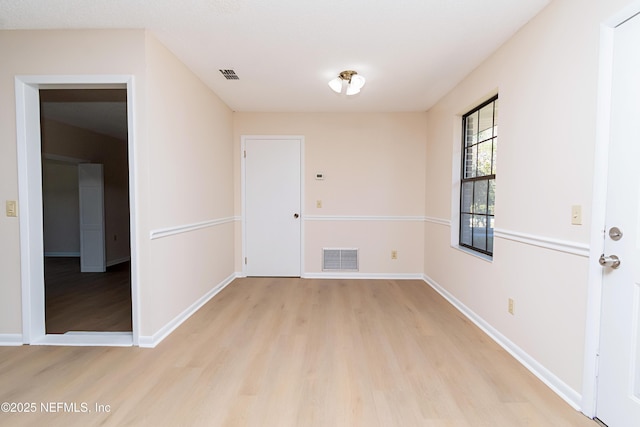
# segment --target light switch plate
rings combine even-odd
[[[15,201],[6,201],[6,216],[9,217],[17,217],[17,202]]]
[[[574,225],[582,225],[582,218],[581,205],[573,205],[571,208],[571,224]]]

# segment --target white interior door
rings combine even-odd
[[[104,197],[103,164],[78,164],[79,200],[81,272],[106,272],[106,267],[104,216]]]
[[[245,196],[245,263],[244,270],[247,276],[290,276],[297,277],[301,275],[301,139],[260,139],[246,138],[244,142]]]
[[[605,238],[605,254],[600,263],[606,263],[603,267],[602,314],[597,403],[597,417],[610,427],[640,426],[640,232],[640,174],[638,174],[640,158],[640,50],[637,45],[640,38],[640,16],[636,16],[615,29],[611,116],[611,136],[609,150],[609,167]],[[614,256],[618,257],[620,263],[616,269]],[[613,228],[619,228],[620,234]]]

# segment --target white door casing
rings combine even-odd
[[[72,336],[60,335],[45,335],[45,313],[43,244],[41,150],[39,92],[41,88],[51,89],[60,88],[70,89],[95,88],[125,88],[127,92],[127,109],[131,248],[132,333],[129,340],[134,346],[139,344],[139,285],[137,231],[136,174],[135,101],[134,79],[132,75],[30,75],[15,77],[16,111],[16,139],[17,145],[21,267],[22,305],[22,339],[25,344],[49,344],[51,336],[59,339],[54,340],[56,344],[61,344],[77,342]],[[91,341],[82,345],[122,345],[123,339],[107,334],[104,339]]]
[[[80,230],[80,266],[81,272],[106,272],[106,267],[104,204],[104,188],[103,165],[95,163],[78,164],[79,208]]]
[[[302,248],[302,192],[302,137],[242,137],[243,163],[243,226],[244,236],[243,273],[248,276],[272,276],[297,277],[301,276]]]
[[[640,426],[640,199],[640,177],[637,172],[640,159],[640,56],[636,41],[640,40],[640,16],[636,16],[615,29],[612,74],[609,155],[604,251],[604,257],[618,256],[620,260],[619,268],[609,265],[603,266],[599,362],[597,389],[596,416],[611,427]],[[609,232],[617,226],[623,234],[619,239]],[[615,260],[608,259],[610,265]]]

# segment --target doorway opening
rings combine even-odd
[[[128,162],[126,89],[40,89],[40,96],[42,171],[44,274],[45,298],[45,329],[47,334],[62,334],[74,331],[97,332],[131,332],[131,296]],[[89,182],[86,171],[94,174],[97,180]]]
[[[135,139],[133,105],[133,75],[46,75],[42,76],[15,76],[20,215],[23,340],[25,344],[50,345],[93,345],[122,346],[139,345],[138,269],[137,264],[135,182]],[[91,256],[91,274],[108,276],[111,271],[129,279],[124,286],[128,306],[118,305],[119,309],[107,309],[108,315],[101,316],[103,320],[116,314],[118,310],[125,311],[126,326],[106,326],[104,321],[97,325],[88,323],[89,317],[81,315],[94,311],[76,306],[74,315],[80,318],[80,323],[54,326],[55,316],[45,295],[45,262],[57,258],[61,265],[47,265],[48,274],[63,271],[62,277],[70,273],[62,263],[82,262],[83,247],[77,248],[78,235],[86,224],[81,210],[72,214],[69,206],[55,201],[50,205],[50,187],[69,196],[75,193],[68,188],[62,192],[63,180],[74,182],[75,170],[101,170],[100,180],[104,179],[103,185],[104,201],[110,204],[114,191],[119,202],[112,206],[105,206],[106,211],[114,207],[115,213],[105,215],[103,265],[100,270],[100,256]],[[107,113],[92,116],[86,114],[100,102],[120,104],[113,109],[123,111],[127,120],[120,122],[124,150],[106,150],[96,157],[84,150],[89,150],[88,145],[105,138],[106,130],[86,127],[93,121],[93,126],[105,126]],[[67,227],[79,217],[80,231],[69,231],[65,238],[51,241],[49,234],[60,232],[57,225],[45,227],[45,217],[57,212]],[[112,187],[111,172],[118,169],[109,166],[116,151],[125,162],[124,172],[118,175],[117,192]],[[71,122],[73,114],[60,112],[65,108],[74,109],[83,124]],[[90,192],[93,215],[103,209],[97,208],[95,195],[100,192]],[[78,143],[75,134],[91,134],[90,142]],[[47,286],[47,291],[52,297],[57,293],[64,295],[64,290]],[[81,193],[83,173],[78,172],[78,193]],[[62,140],[50,145],[51,139],[56,139],[56,132],[63,135]],[[96,91],[106,98],[85,98]],[[77,289],[87,290],[91,285],[77,283]],[[64,151],[75,143],[77,151]],[[95,242],[95,239],[79,238],[83,242]],[[96,175],[91,175],[90,185],[94,183]],[[115,285],[110,284],[105,286],[112,291]],[[83,203],[78,195],[78,208]],[[47,275],[47,282],[56,275]],[[47,103],[60,104],[53,108]],[[118,103],[111,97],[120,97]],[[94,301],[101,298],[93,294]]]

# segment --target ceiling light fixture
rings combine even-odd
[[[346,95],[354,95],[360,92],[360,89],[364,86],[365,82],[365,78],[360,75],[355,71],[349,70],[345,70],[347,71],[342,71],[339,75],[328,83],[331,89],[337,93],[341,93],[345,90]]]

